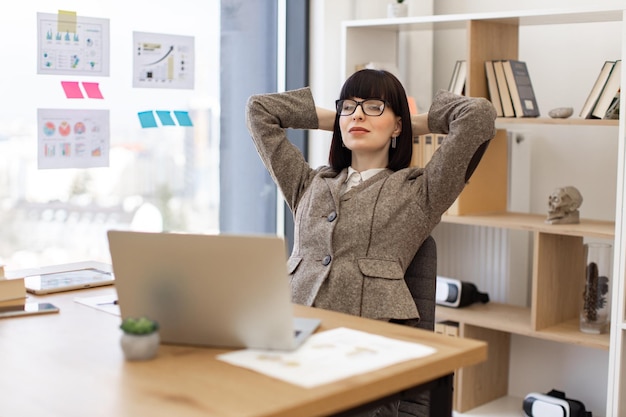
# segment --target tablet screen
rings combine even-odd
[[[112,273],[93,268],[79,270],[50,273],[25,277],[25,284],[27,289],[31,292],[50,292],[73,289],[84,288],[88,288],[102,285],[113,284],[114,279]]]

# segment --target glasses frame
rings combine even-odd
[[[382,115],[386,108],[388,103],[384,100],[380,98],[370,97],[372,98],[367,98],[363,100],[359,101],[352,99],[340,99],[335,101],[336,109],[338,116],[350,116],[354,114],[359,106],[361,106],[362,111],[365,115],[373,117],[377,117]],[[368,101],[379,101],[383,103],[380,113],[376,114],[369,114],[366,110],[365,106],[363,104]],[[348,114],[342,114],[340,108],[340,104],[346,101],[350,101],[356,104],[353,111]]]

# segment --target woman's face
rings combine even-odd
[[[353,97],[354,102],[347,102],[344,106],[347,114],[353,109],[356,101],[356,108],[351,115],[339,115],[339,125],[345,146],[350,149],[353,153],[362,154],[388,154],[391,138],[400,134],[401,130],[401,121],[399,116],[396,116],[390,106],[385,105],[382,114],[378,115],[369,115],[365,113],[376,114],[376,106],[385,102],[367,101],[363,102],[363,98]]]

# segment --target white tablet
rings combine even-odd
[[[7,272],[7,276],[14,278],[18,278],[23,277],[27,291],[34,294],[46,294],[102,286],[114,284],[114,277],[110,264],[93,261],[83,262],[63,264],[31,269],[18,270]]]

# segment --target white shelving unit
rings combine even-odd
[[[498,126],[564,127],[607,128],[614,132],[618,142],[615,220],[582,219],[580,224],[556,229],[545,224],[543,216],[531,213],[511,213],[504,208],[494,211],[494,207],[482,207],[478,204],[470,204],[471,212],[444,216],[442,222],[528,231],[532,234],[534,247],[530,305],[525,307],[500,303],[473,306],[461,310],[438,308],[437,318],[459,322],[461,336],[488,340],[490,356],[487,363],[459,371],[455,400],[458,415],[492,415],[489,410],[502,414],[502,408],[512,408],[511,413],[519,410],[520,400],[507,397],[511,334],[607,351],[609,356],[608,389],[606,396],[606,415],[610,417],[626,416],[626,374],[626,290],[624,282],[626,271],[626,154],[624,122],[624,99],[622,95],[620,121],[568,119],[558,120],[545,118],[499,120]],[[613,22],[621,25],[621,56],[626,56],[626,25],[625,10],[600,6],[580,9],[424,16],[402,18],[346,21],[342,23],[342,78],[346,78],[360,66],[370,62],[395,65],[409,92],[412,84],[423,86],[423,81],[416,81],[406,68],[412,67],[407,52],[420,46],[407,44],[406,37],[415,35],[429,37],[436,31],[445,30],[463,33],[467,41],[465,49],[468,66],[466,95],[478,97],[488,97],[484,65],[484,60],[501,59],[524,59],[518,56],[520,29],[526,26],[547,25],[564,28],[574,24]],[[583,240],[588,238],[614,241],[614,263],[612,285],[612,318],[610,334],[588,335],[578,331],[578,313],[582,283],[573,285],[571,278],[584,269]],[[461,195],[461,199],[477,199],[493,190],[472,180],[472,190]],[[496,160],[507,157],[505,152],[485,157],[479,169],[507,169],[490,163],[489,158]],[[506,176],[506,171],[493,174]],[[622,69],[622,84],[626,77]],[[432,68],[424,73],[433,74]]]

